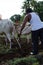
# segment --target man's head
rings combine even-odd
[[[30,8],[27,8],[26,10],[26,14],[33,12],[34,11]]]

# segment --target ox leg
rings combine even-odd
[[[7,37],[10,43],[10,49],[12,44],[11,39],[11,35],[9,34],[7,34]]]
[[[12,39],[14,39],[14,37],[17,42],[21,50],[21,46],[19,42],[19,39],[16,39],[14,35],[15,35],[13,31],[12,34]]]
[[[10,38],[14,39],[15,36],[13,35],[15,35],[13,31],[12,33],[12,37]]]
[[[8,43],[7,40],[7,36],[5,36],[5,37],[6,47]]]

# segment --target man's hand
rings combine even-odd
[[[21,35],[21,33],[19,33],[18,36],[19,38]]]
[[[20,34],[18,34],[18,37],[20,37]]]

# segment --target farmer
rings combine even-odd
[[[29,7],[26,11],[26,14],[23,21],[23,24],[20,31],[19,36],[21,35],[22,31],[24,28],[26,23],[29,22],[30,22],[31,26],[31,30],[32,40],[32,54],[34,55],[38,54],[38,44],[39,40],[38,42],[39,36],[41,41],[42,47],[43,49],[43,22],[41,22],[40,18],[36,12],[32,12],[34,11],[30,8]]]

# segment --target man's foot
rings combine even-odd
[[[30,55],[37,55],[39,53],[36,53],[30,52]]]

